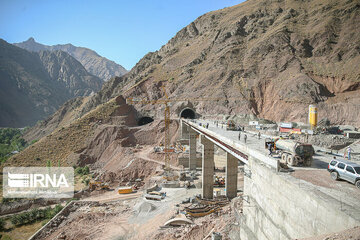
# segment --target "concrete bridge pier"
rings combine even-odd
[[[214,163],[214,143],[209,140],[203,135],[202,134],[200,139],[203,146],[202,153],[202,197],[206,199],[212,199],[213,197],[213,191]]]
[[[181,139],[188,139],[189,137],[189,132],[188,128],[189,128],[181,119]]]
[[[226,196],[229,198],[233,198],[237,196],[237,182],[238,162],[237,158],[227,152],[226,154],[227,158],[226,163],[226,176],[225,180]]]
[[[192,170],[196,170],[196,159],[197,161],[196,154],[196,137],[198,133],[195,131],[191,129],[191,127],[188,128],[189,134],[189,148],[190,146],[189,153],[189,169]]]

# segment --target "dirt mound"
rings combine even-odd
[[[118,182],[123,185],[129,182],[133,182],[138,179],[146,180],[155,174],[157,170],[158,163],[151,162],[143,160],[135,159],[128,161],[124,158],[118,160],[119,165],[122,165],[126,163],[131,163],[130,166],[123,169],[120,167],[111,167],[112,165],[116,165],[116,163],[111,162],[107,164],[104,168],[100,169],[100,174],[95,176],[100,180],[106,182]]]
[[[57,129],[48,135],[18,154],[8,160],[4,165],[19,166],[47,166],[47,161],[51,161],[53,166],[58,165],[65,166],[82,165],[95,162],[106,148],[110,144],[115,140],[122,139],[122,144],[127,146],[132,143],[126,143],[126,139],[129,132],[128,128],[136,125],[136,111],[130,106],[125,104],[125,100],[121,97],[117,97],[106,103],[99,106],[82,117],[72,122],[68,125]]]
[[[152,211],[154,211],[156,208],[156,206],[149,202],[139,202],[138,204],[134,206],[134,210],[136,211],[138,215],[145,215]]]

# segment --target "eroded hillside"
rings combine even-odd
[[[326,117],[336,124],[351,124],[359,126],[358,115],[360,108],[360,70],[358,66],[360,59],[360,38],[358,29],[360,22],[360,5],[355,1],[325,1],[313,0],[304,2],[294,1],[258,1],[250,0],[236,6],[208,13],[200,17],[177,33],[171,40],[158,51],[146,54],[128,74],[120,78],[114,78],[104,86],[101,92],[92,98],[84,109],[84,112],[107,100],[128,90],[124,96],[144,97],[154,99],[162,97],[159,81],[166,80],[167,90],[170,98],[196,98],[211,97],[221,100],[210,102],[192,102],[199,114],[241,114],[248,113],[273,120],[306,121],[308,104],[318,105],[320,118]],[[154,107],[139,107],[140,111],[147,110],[155,116]]]

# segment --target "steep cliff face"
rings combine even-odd
[[[258,1],[250,0],[236,6],[208,13],[200,17],[177,33],[161,50],[145,55],[128,74],[120,78],[113,79],[105,85],[101,92],[90,101],[88,109],[128,90],[124,95],[156,99],[161,97],[160,82],[166,80],[167,91],[170,98],[201,98],[210,97],[222,100],[210,102],[193,102],[197,111],[201,114],[239,114],[248,113],[273,120],[306,121],[308,104],[316,104],[319,108],[320,118],[327,117],[334,123],[345,123],[359,125],[358,116],[360,109],[360,70],[359,66],[360,60],[360,5],[355,1],[322,1],[318,0],[298,1]],[[147,106],[140,109],[156,109]]]
[[[125,68],[118,64],[97,54],[95,51],[86,48],[73,46],[72,44],[61,44],[50,46],[44,45],[36,42],[33,37],[28,39],[29,40],[19,43],[13,44],[29,51],[39,52],[40,51],[55,51],[60,50],[68,53],[82,64],[89,73],[102,79],[107,82],[111,77],[121,76],[128,72]]]
[[[103,82],[102,80],[88,73],[81,64],[67,53],[59,51],[51,52],[45,51],[37,53],[32,53],[18,47],[12,45],[0,39],[0,127],[22,127],[33,124],[53,113],[66,101],[74,97],[87,96],[100,90]]]
[[[94,76],[88,73],[84,67],[74,58],[65,52],[58,50],[54,51],[41,51],[38,53],[45,69],[46,69],[52,79],[63,84],[70,94],[70,95],[74,97],[83,96],[87,96],[100,90],[102,86],[103,82],[100,78]]]

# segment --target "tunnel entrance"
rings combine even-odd
[[[191,119],[195,119],[195,111],[189,108],[185,108],[187,109],[182,110],[180,114],[180,118]]]
[[[148,124],[154,121],[154,119],[150,117],[141,117],[138,121],[138,126],[140,126]]]

